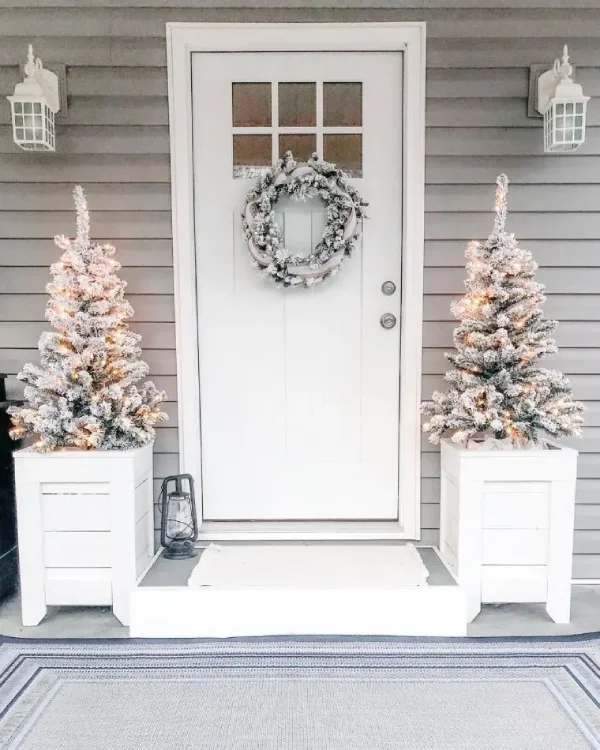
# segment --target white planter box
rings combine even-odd
[[[26,449],[14,452],[17,506],[18,538],[23,626],[35,626],[44,618],[48,605],[112,605],[115,616],[126,626],[129,622],[129,596],[154,554],[153,485],[152,445],[125,451],[90,451],[66,450],[40,454]]]
[[[517,451],[471,451],[444,439],[441,448],[441,490],[440,551],[442,558],[461,584],[467,588],[469,622],[479,613],[482,603],[519,602],[544,602],[549,615],[556,623],[570,622],[570,609],[577,451],[553,443],[549,450]]]

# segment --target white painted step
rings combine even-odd
[[[197,561],[169,561],[159,557],[139,587],[131,594],[131,637],[165,637],[182,638],[287,635],[372,635],[465,636],[467,622],[465,593],[448,572],[433,548],[419,549],[419,555],[429,571],[429,585],[391,585],[387,570],[380,581],[375,574],[365,576],[362,584],[357,585],[351,570],[346,581],[329,573],[330,585],[310,585],[309,577],[299,586],[297,580],[288,586],[263,586],[243,585],[245,576],[239,575],[240,585],[228,579],[227,585],[191,587],[187,582]],[[357,553],[363,565],[371,566],[374,574],[386,554],[376,551],[381,545],[364,544]],[[321,543],[318,556],[323,561],[347,559],[346,555],[331,550],[341,545]]]

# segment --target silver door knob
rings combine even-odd
[[[395,327],[397,321],[396,316],[391,313],[385,313],[380,317],[380,322],[381,326],[385,329],[391,329]]]

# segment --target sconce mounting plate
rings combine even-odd
[[[66,65],[61,63],[47,63],[44,61],[44,68],[56,74],[58,78],[58,87],[60,103],[60,108],[55,115],[55,123],[60,124],[67,121],[68,100],[67,91],[67,80]]]

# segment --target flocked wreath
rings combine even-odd
[[[306,164],[298,164],[290,151],[258,181],[254,189],[248,193],[242,218],[244,231],[254,265],[263,276],[270,278],[280,287],[300,286],[311,287],[338,273],[345,259],[351,255],[356,246],[362,222],[365,217],[364,208],[368,205],[349,182],[347,176],[334,164],[323,161],[315,153]],[[321,240],[308,256],[288,252],[285,247],[282,231],[275,219],[274,207],[282,194],[304,201],[318,197],[325,202],[327,221]]]

